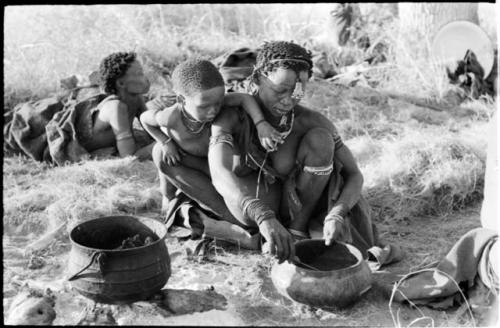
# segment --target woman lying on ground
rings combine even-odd
[[[361,195],[363,177],[349,149],[343,143],[334,125],[321,113],[299,105],[299,101],[304,95],[312,70],[311,53],[302,47],[290,42],[276,41],[267,43],[260,48],[255,69],[251,77],[254,88],[253,95],[261,107],[265,119],[282,134],[273,151],[267,151],[259,145],[255,126],[243,111],[225,107],[212,125],[212,134],[208,156],[210,171],[215,188],[220,193],[233,216],[248,228],[257,227],[266,242],[266,249],[283,261],[294,257],[294,239],[311,238],[310,232],[316,232],[314,237],[323,237],[327,246],[334,241],[352,242],[367,257],[367,251],[378,243],[373,229],[368,206]],[[380,265],[397,259],[400,254],[394,254],[396,249],[388,247],[371,253]]]
[[[141,113],[146,109],[143,95],[149,91],[150,83],[145,75],[141,64],[138,60],[136,54],[132,52],[116,52],[103,59],[100,65],[100,71],[102,87],[108,96],[95,107],[88,112],[88,119],[81,122],[86,124],[86,129],[79,129],[79,139],[83,147],[89,152],[116,146],[120,157],[134,155],[141,159],[151,159],[152,141],[144,131],[134,130],[133,125],[134,118],[138,118]]]
[[[46,161],[61,165],[70,162],[76,162],[93,157],[116,155],[123,156],[134,155],[141,159],[151,159],[152,140],[140,126],[134,124],[134,120],[145,108],[143,96],[149,89],[150,85],[137,58],[135,53],[118,52],[110,55],[103,59],[100,65],[100,76],[102,91],[90,88],[90,94],[80,98],[73,95],[58,97],[51,97],[19,104],[10,112],[4,130],[4,151],[23,154],[40,161]],[[135,124],[141,124],[136,119]]]

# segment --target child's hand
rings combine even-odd
[[[266,121],[263,121],[256,126],[258,134],[258,136],[262,146],[268,151],[273,151],[277,150],[277,145],[283,143],[283,139],[281,134],[275,129]]]
[[[171,140],[163,143],[162,146],[164,160],[169,166],[172,165],[177,165],[180,161],[181,160],[179,151],[177,146],[173,140]]]

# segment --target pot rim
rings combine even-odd
[[[77,225],[70,231],[69,236],[71,244],[88,251],[99,252],[111,253],[126,252],[133,252],[139,250],[158,244],[159,242],[163,242],[167,235],[167,229],[164,224],[160,221],[152,218],[142,216],[122,215],[112,215],[108,216],[104,216],[92,219],[82,222]],[[132,248],[122,249],[104,249],[89,247],[81,244],[75,241],[72,236],[74,231],[83,224],[96,221],[105,219],[118,218],[125,218],[123,217],[138,220],[153,221],[159,223],[159,225],[163,230],[159,239],[147,245]]]
[[[338,241],[334,241],[334,243],[340,244],[345,246],[357,260],[354,264],[340,269],[330,270],[314,270],[305,268],[297,265],[293,263],[288,263],[297,269],[298,271],[317,276],[323,276],[328,275],[334,272],[337,273],[343,273],[347,271],[350,271],[355,268],[360,266],[364,260],[360,250],[356,247],[354,245]],[[304,244],[313,242],[316,243],[325,241],[322,239],[306,239],[296,242],[296,244]],[[285,260],[281,265],[287,263]]]

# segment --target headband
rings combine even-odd
[[[307,61],[303,59],[295,59],[291,58],[289,59],[283,58],[285,59],[273,59],[268,61],[268,63],[280,62],[285,61],[289,61],[303,63],[307,64],[310,68],[310,63]]]

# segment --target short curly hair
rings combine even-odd
[[[282,41],[270,41],[263,44],[258,51],[256,65],[252,77],[255,78],[258,73],[269,72],[277,68],[293,69],[297,74],[302,71],[307,71],[310,78],[312,75],[312,71],[313,65],[311,52],[299,45],[292,42]]]
[[[174,70],[172,74],[172,81],[175,92],[187,96],[189,96],[195,93],[221,86],[224,87],[224,81],[221,74],[215,65],[209,61],[199,58],[192,58],[194,59],[189,59],[179,64]]]
[[[109,55],[102,60],[100,64],[99,71],[101,84],[104,90],[108,94],[117,94],[116,84],[116,80],[124,76],[131,65],[137,58],[137,54],[134,52],[117,52]]]

